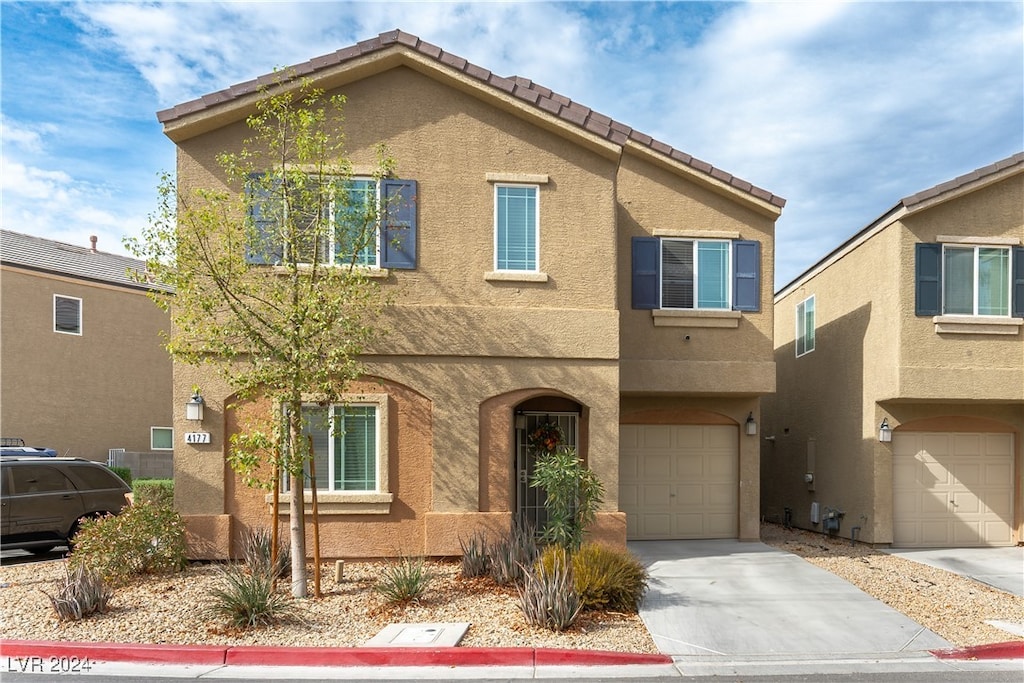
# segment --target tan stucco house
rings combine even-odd
[[[0,233],[0,424],[4,438],[22,438],[28,445],[52,448],[62,455],[107,462],[110,449],[122,449],[133,454],[153,454],[149,464],[165,463],[169,475],[174,440],[172,417],[172,364],[162,344],[161,331],[167,330],[170,318],[146,297],[146,288],[131,279],[128,272],[145,267],[142,261],[98,250],[96,240],[89,246],[67,244],[3,229]],[[138,470],[132,474],[152,474]]]
[[[777,293],[775,300],[775,334],[778,392],[765,405],[762,458],[762,507],[767,519],[858,538],[871,543],[907,547],[1008,546],[1023,542],[1022,443],[1024,417],[1024,154],[1018,154],[904,199]]]
[[[331,477],[319,490],[321,552],[327,557],[460,554],[459,541],[477,529],[504,530],[514,518],[532,520],[541,512],[536,491],[527,485],[531,468],[526,435],[554,421],[605,485],[606,493],[593,535],[621,545],[628,539],[759,538],[759,438],[746,434],[757,429],[761,397],[774,391],[772,283],[775,224],[784,200],[521,77],[502,77],[404,32],[393,31],[292,68],[328,93],[347,96],[344,132],[356,173],[373,167],[375,144],[383,140],[397,161],[396,181],[414,189],[413,237],[398,254],[371,254],[369,269],[397,293],[387,338],[363,358],[368,377],[351,388],[346,430],[364,435],[362,480],[350,487]],[[245,530],[270,522],[267,492],[247,489],[225,465],[226,444],[245,411],[272,410],[257,402],[226,410],[233,397],[203,368],[176,366],[174,405],[185,405],[194,386],[202,391],[209,444],[176,443],[176,500],[204,554],[224,557]],[[269,75],[158,113],[165,132],[178,146],[178,181],[193,187],[224,187],[214,155],[238,147],[261,85],[278,77]],[[347,455],[323,439],[324,467],[342,470]],[[190,431],[180,410],[178,432]]]

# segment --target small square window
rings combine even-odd
[[[173,450],[174,438],[173,428],[165,427],[151,427],[151,450]]]
[[[82,300],[78,298],[59,295],[54,295],[54,307],[53,311],[54,321],[54,331],[58,333],[78,335],[82,335]]]

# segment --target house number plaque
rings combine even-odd
[[[210,433],[204,432],[189,432],[185,434],[185,442],[188,444],[207,444],[211,443],[211,437]]]

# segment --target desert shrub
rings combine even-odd
[[[113,466],[109,468],[127,484],[131,486],[133,481],[132,474],[130,468],[126,467],[118,466]]]
[[[490,557],[488,553],[487,537],[483,531],[476,530],[466,542],[460,538],[460,545],[462,553],[461,564],[461,576],[468,578],[488,575],[490,568]]]
[[[413,601],[418,599],[425,591],[433,577],[433,573],[426,565],[425,560],[421,557],[412,558],[408,557],[402,557],[398,561],[389,563],[385,568],[375,588],[388,602],[397,603]]]
[[[495,540],[488,548],[490,574],[493,580],[500,585],[505,585],[511,583],[521,583],[523,579],[524,567],[530,567],[535,561],[539,552],[533,528],[514,522],[509,532]]]
[[[294,603],[287,594],[275,590],[276,577],[269,572],[269,562],[256,570],[244,563],[229,563],[221,567],[222,586],[212,590],[210,594],[212,602],[209,610],[213,617],[222,619],[235,628],[244,629],[261,626],[270,625],[289,617],[294,613]]]
[[[290,545],[279,538],[276,559],[276,563],[272,570],[271,566],[273,538],[272,530],[265,527],[260,527],[253,530],[243,538],[242,545],[243,557],[251,571],[265,573],[276,578],[287,576],[290,572]]]
[[[597,543],[585,543],[572,557],[573,585],[587,609],[609,609],[632,612],[638,611],[643,596],[647,589],[648,573],[638,559],[627,551],[614,549]]]
[[[550,569],[546,568],[543,562],[539,562],[532,568],[523,567],[523,584],[517,587],[524,616],[528,624],[560,632],[571,627],[583,609],[583,603],[573,586],[572,571],[566,563],[552,556]]]
[[[543,489],[546,493],[544,504],[548,519],[541,533],[541,540],[546,543],[555,543],[571,551],[580,547],[587,527],[595,521],[597,511],[602,501],[604,492],[603,485],[593,471],[586,467],[573,448],[560,447],[553,451],[538,454],[530,486]]]
[[[113,590],[97,571],[80,566],[72,570],[65,562],[65,577],[56,583],[56,595],[42,591],[49,599],[57,615],[59,621],[77,621],[98,613],[105,612],[109,601],[113,595]]]
[[[133,495],[133,499],[135,503],[146,502],[151,502],[160,505],[172,506],[174,495],[173,480],[167,479],[135,479],[132,483]]]
[[[180,571],[187,565],[187,551],[184,522],[181,517],[173,508],[144,501],[125,507],[120,515],[83,520],[74,540],[74,547],[69,557],[72,568],[84,567],[95,571],[113,586],[121,585],[133,576],[141,574]]]

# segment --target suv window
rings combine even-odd
[[[120,488],[124,486],[123,482],[113,473],[100,466],[80,465],[71,465],[68,470],[89,489]]]
[[[38,492],[52,492],[70,490],[74,490],[73,484],[56,468],[45,466],[20,466],[11,468],[13,488],[15,494]]]

